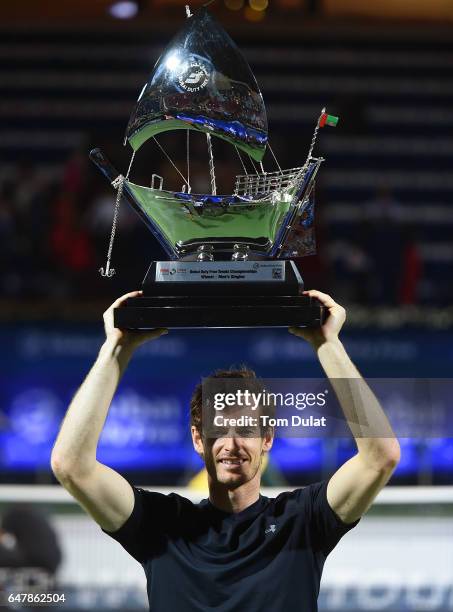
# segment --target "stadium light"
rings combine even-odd
[[[124,0],[112,3],[108,10],[109,14],[113,17],[117,19],[130,19],[136,16],[139,9],[138,2],[130,0]]]

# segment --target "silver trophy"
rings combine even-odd
[[[143,282],[143,296],[129,299],[125,306],[115,311],[115,321],[118,328],[145,329],[156,327],[210,327],[319,325],[324,317],[319,302],[302,295],[303,280],[291,258],[315,254],[314,217],[314,182],[323,158],[312,156],[319,128],[325,125],[336,125],[338,118],[321,111],[305,163],[298,167],[282,170],[269,143],[266,111],[260,90],[248,63],[232,39],[203,7],[193,15],[187,6],[187,21],[157,61],[151,75],[141,91],[127,127],[124,144],[132,146],[132,156],[126,176],[118,172],[98,148],[91,151],[90,156],[118,192],[106,265],[100,272],[107,277],[112,276],[111,258],[120,201],[124,197],[144,221],[169,256],[169,261],[152,262]],[[152,174],[149,187],[135,184],[128,179],[134,159],[141,146],[151,138],[180,174],[182,186],[180,191],[165,190],[163,177]],[[213,147],[213,136],[229,143],[243,171],[236,176],[233,194],[218,195]],[[209,194],[192,194],[190,171],[190,131],[205,133],[211,190]],[[156,138],[161,132],[186,130],[186,168],[178,168]],[[273,169],[266,170],[262,161],[268,149]]]

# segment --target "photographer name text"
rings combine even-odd
[[[227,417],[217,414],[214,418],[214,426],[219,427],[258,427],[256,426],[268,427],[327,427],[326,417],[317,418],[312,415],[304,418],[298,415],[292,415],[290,419],[285,417],[277,418],[271,417],[267,415],[262,415],[255,417],[244,415],[237,418]]]

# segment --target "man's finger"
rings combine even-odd
[[[146,333],[146,337],[150,339],[153,339],[169,333],[169,330],[166,328],[157,328]]]
[[[138,330],[129,330],[129,333],[132,333],[135,340],[141,344],[149,340],[156,339],[163,335],[168,334],[168,328],[157,328],[156,329],[144,331]]]
[[[328,308],[332,308],[339,305],[333,300],[333,298],[329,295],[314,289],[302,292],[305,294],[317,299],[325,306]]]
[[[110,308],[114,308],[119,306],[127,299],[131,297],[136,297],[142,294],[142,290],[135,290],[137,291],[130,292],[126,294],[125,294],[116,300],[110,307]]]
[[[301,337],[305,338],[304,329],[306,328],[303,328],[295,326],[290,326],[292,327],[288,327],[288,332],[299,337]]]

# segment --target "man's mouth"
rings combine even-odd
[[[245,461],[245,459],[239,458],[223,458],[225,459],[221,459],[220,462],[221,463],[225,465],[242,465]]]

